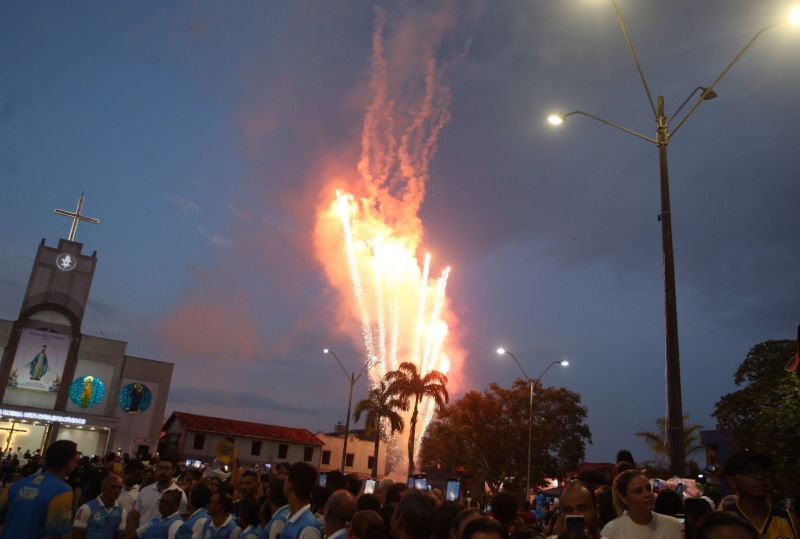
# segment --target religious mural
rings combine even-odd
[[[103,400],[105,393],[105,387],[101,379],[95,376],[87,375],[75,379],[70,386],[69,397],[73,404],[82,408],[89,408],[93,407]]]
[[[137,414],[146,411],[150,405],[152,398],[152,393],[148,387],[141,383],[129,383],[120,390],[119,405],[125,412],[132,414]]]
[[[26,328],[22,330],[9,380],[9,386],[24,389],[54,393],[58,392],[70,344],[70,337],[50,331]]]

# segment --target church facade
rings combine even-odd
[[[97,222],[79,215],[83,200],[82,196],[76,213],[56,211],[74,218],[69,239],[61,239],[56,247],[46,246],[44,239],[39,245],[19,315],[14,321],[0,319],[0,450],[41,451],[52,441],[66,439],[75,441],[83,455],[93,455],[113,451],[132,454],[155,453],[158,442],[174,366],[170,363],[126,355],[127,342],[82,334],[81,327],[97,262],[96,251],[90,255],[83,254],[83,245],[74,240],[78,220]]]

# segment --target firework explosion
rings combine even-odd
[[[358,326],[365,357],[370,359],[369,379],[374,386],[388,373],[405,361],[415,362],[422,376],[434,369],[449,375],[453,366],[459,366],[463,356],[461,349],[447,338],[455,320],[449,308],[446,291],[450,268],[443,268],[437,278],[431,278],[431,255],[421,251],[422,224],[418,214],[424,197],[431,159],[435,153],[438,137],[448,118],[449,89],[440,82],[441,74],[431,53],[424,61],[419,94],[405,114],[398,114],[390,92],[388,72],[383,45],[385,14],[379,10],[376,14],[370,84],[371,101],[364,118],[361,140],[361,156],[354,179],[333,181],[324,194],[325,199],[318,213],[315,234],[316,249],[329,281],[339,292],[345,306],[340,323],[345,330]],[[396,435],[389,445],[389,467],[397,474],[405,467],[403,436]],[[425,398],[420,405],[416,450],[434,413],[434,402]],[[408,427],[409,411],[404,420]]]

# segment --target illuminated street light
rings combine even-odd
[[[790,23],[796,26],[800,26],[800,4],[792,9],[789,13],[789,19]]]
[[[563,116],[559,114],[550,114],[552,115],[548,116],[547,120],[551,125],[556,126],[563,124],[564,120]]]
[[[668,119],[664,111],[664,99],[661,95],[654,101],[624,20],[616,0],[610,0],[638,74],[657,127],[655,137],[648,136],[601,117],[579,110],[563,114],[552,114],[547,118],[550,124],[556,126],[561,124],[571,115],[582,115],[651,143],[657,146],[659,158],[661,210],[658,216],[661,226],[663,262],[665,317],[665,351],[667,398],[667,436],[672,474],[682,476],[685,471],[684,435],[676,296],[667,153],[667,145],[681,127],[701,104],[716,97],[716,86],[733,66],[738,62],[760,36],[772,29],[788,22],[800,26],[800,5],[791,10],[788,19],[762,27],[745,45],[734,58],[720,73],[708,87],[697,87]],[[699,90],[699,95],[695,101],[670,130],[671,123]]]
[[[516,362],[525,379],[529,384],[529,404],[528,427],[528,448],[527,463],[526,486],[526,500],[530,494],[531,449],[532,445],[532,424],[533,402],[533,388],[535,383],[539,383],[546,372],[554,365],[560,365],[564,367],[569,366],[569,361],[565,360],[558,361],[554,361],[547,365],[540,375],[533,379],[528,376],[521,364],[515,355],[511,352],[500,346],[495,352],[499,355],[508,355]]]

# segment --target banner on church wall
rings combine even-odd
[[[26,328],[22,330],[9,380],[9,386],[19,388],[52,393],[57,393],[60,385],[70,346],[70,337],[65,335],[46,331]]]

